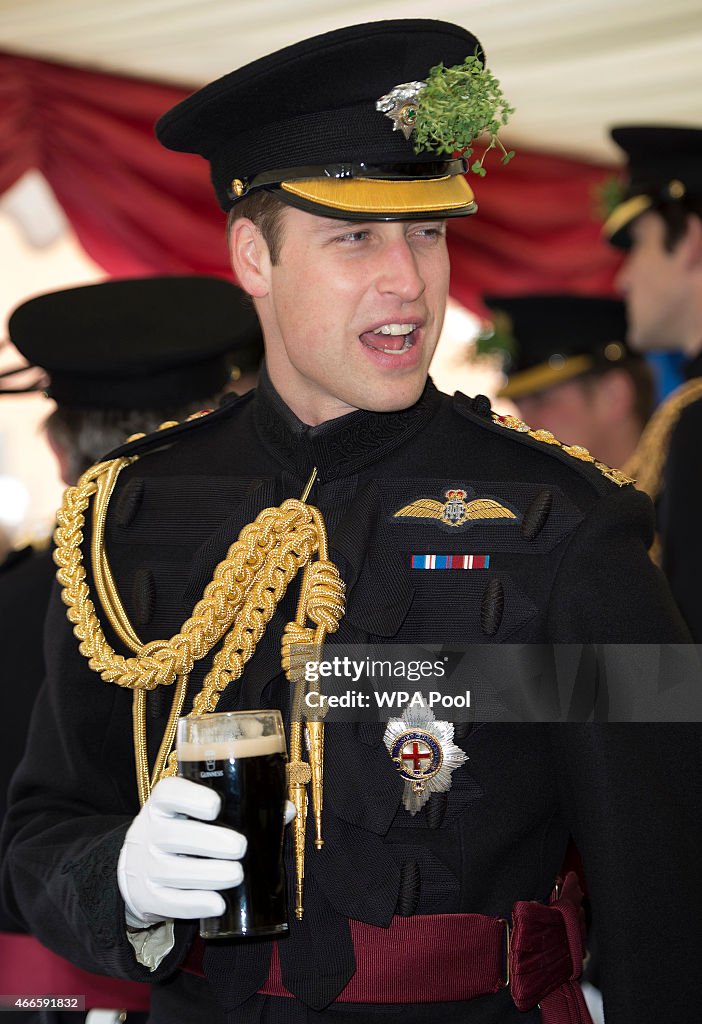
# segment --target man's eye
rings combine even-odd
[[[444,225],[426,225],[416,229],[414,233],[417,237],[431,240],[444,237],[446,231]]]
[[[354,231],[345,233],[342,235],[337,237],[337,241],[341,243],[351,243],[365,240],[369,235],[368,231]]]

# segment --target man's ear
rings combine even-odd
[[[229,243],[230,257],[234,274],[241,287],[253,297],[261,298],[267,295],[269,290],[271,261],[267,244],[257,226],[250,219],[241,217],[232,222],[229,234]]]

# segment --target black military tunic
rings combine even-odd
[[[658,525],[661,542],[662,567],[670,583],[671,589],[696,643],[702,643],[702,601],[700,591],[700,572],[702,568],[702,534],[700,530],[700,516],[702,512],[702,399],[692,402],[683,409],[671,435],[664,471],[662,493],[657,506]],[[702,354],[685,366],[685,376],[688,381],[702,378]]]
[[[5,819],[9,781],[22,759],[33,709],[39,697],[45,674],[42,634],[49,599],[55,584],[56,566],[53,560],[53,545],[40,548],[29,546],[12,553],[0,568],[0,626],[3,675],[3,730],[0,748],[0,823]],[[14,946],[15,937],[22,943],[23,937],[3,935],[3,940],[11,946],[11,952],[0,965],[0,973],[4,989],[12,987],[8,981],[16,957],[25,958],[30,950],[45,979],[50,971],[53,985],[74,987],[77,983],[76,974],[68,963],[64,978],[60,976],[60,963],[54,959],[48,968],[39,951],[22,945]],[[18,1024],[77,1024],[85,1018],[83,1013],[44,1010],[40,1012],[15,1012],[14,1021]],[[24,932],[25,928],[5,910],[0,900],[0,933]],[[118,989],[121,982],[104,991],[104,1004],[119,1005],[127,993]],[[132,1012],[129,1019],[136,1024],[146,1019],[145,1014]],[[93,986],[100,983],[103,979],[90,979]],[[134,991],[128,991],[129,1000],[136,998]],[[145,995],[139,993],[142,1003]]]
[[[22,756],[33,706],[44,676],[42,628],[56,571],[49,548],[41,550],[28,546],[10,554],[0,567],[0,629],[2,636],[2,654],[3,738],[0,747],[0,822],[5,818],[6,796],[10,779]],[[0,931],[8,930],[9,926],[0,907]]]
[[[44,674],[41,633],[55,572],[50,550],[38,550],[30,545],[10,553],[0,567],[0,630],[2,634],[3,698],[3,739],[0,745],[0,823],[4,820],[10,779],[22,757],[32,711]],[[17,931],[17,925],[4,910],[0,901],[0,933]],[[37,1014],[19,1011],[14,1019],[20,1024],[37,1020]]]
[[[57,600],[50,609],[47,631],[52,650],[47,697],[30,737],[30,751],[14,790],[4,872],[4,892],[45,943],[90,969],[154,981],[153,1024],[356,1021],[493,1023],[539,1021],[540,1012],[518,1013],[507,990],[465,1003],[377,1006],[333,1002],[355,969],[348,919],[386,926],[395,914],[479,913],[507,917],[516,899],[546,900],[572,832],[582,853],[602,947],[608,1024],[658,1024],[665,1019],[683,1020],[697,987],[681,907],[697,921],[700,897],[687,886],[697,862],[699,805],[690,802],[691,737],[676,727],[519,724],[485,723],[458,738],[470,759],[455,772],[446,804],[412,817],[400,806],[402,785],[382,741],[382,725],[332,723],[327,726],[325,769],[325,846],[307,855],[305,916],[278,945],[283,981],[296,999],[255,995],[268,978],[271,943],[208,943],[204,964],[207,982],[178,970],[194,935],[194,924],[177,922],[175,947],[152,975],[137,963],[126,935],[115,867],[125,832],[138,807],[134,776],[130,693],[91,674]],[[356,412],[312,429],[299,423],[266,381],[259,390],[202,419],[131,447],[144,455],[122,473],[110,506],[106,548],[128,615],[142,641],[171,637],[188,617],[231,543],[262,509],[300,495],[315,465],[319,475],[309,499],[325,515],[332,557],[347,585],[347,612],[331,642],[563,643],[684,643],[688,638],[662,579],[646,554],[652,531],[651,502],[632,488],[615,486],[591,465],[492,421],[485,400],[449,399],[429,385],[414,408],[391,414]],[[279,646],[283,625],[295,616],[295,585],[281,602],[242,679],[223,693],[217,710],[287,705]],[[443,501],[450,488],[497,501],[514,512],[514,519],[484,520],[450,530],[431,519],[396,518],[394,512],[420,497]],[[490,554],[489,569],[470,572],[428,572],[412,568],[412,554],[432,552]],[[163,731],[170,693],[161,688],[147,699],[152,757]],[[662,982],[659,960],[683,944],[682,960]],[[193,670],[188,698],[200,690],[205,665]]]

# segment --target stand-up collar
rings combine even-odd
[[[305,477],[316,465],[320,483],[352,474],[380,459],[411,438],[428,423],[438,408],[440,395],[430,378],[417,404],[399,412],[381,413],[358,410],[313,427],[304,424],[286,405],[275,389],[264,367],[261,372],[255,400],[254,412],[256,428],[263,445],[284,466],[299,477]]]

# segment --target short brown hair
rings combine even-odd
[[[673,252],[679,242],[686,233],[689,220],[692,215],[702,219],[702,200],[696,196],[687,196],[681,201],[655,204],[654,209],[663,219],[665,231],[664,246],[668,252]]]
[[[244,217],[252,221],[259,230],[268,247],[272,265],[278,265],[283,238],[283,230],[282,213],[285,205],[271,193],[264,191],[257,191],[235,203],[229,212],[227,220],[227,239],[229,243],[231,229],[235,220]]]
[[[138,432],[149,433],[155,432],[163,422],[185,420],[189,416],[204,409],[217,408],[225,391],[181,404],[177,403],[149,409],[84,409],[57,404],[44,423],[46,433],[53,445],[61,450],[66,460],[66,479],[72,483],[77,482],[81,475],[94,464],[104,458],[105,454],[124,443],[128,437]]]

